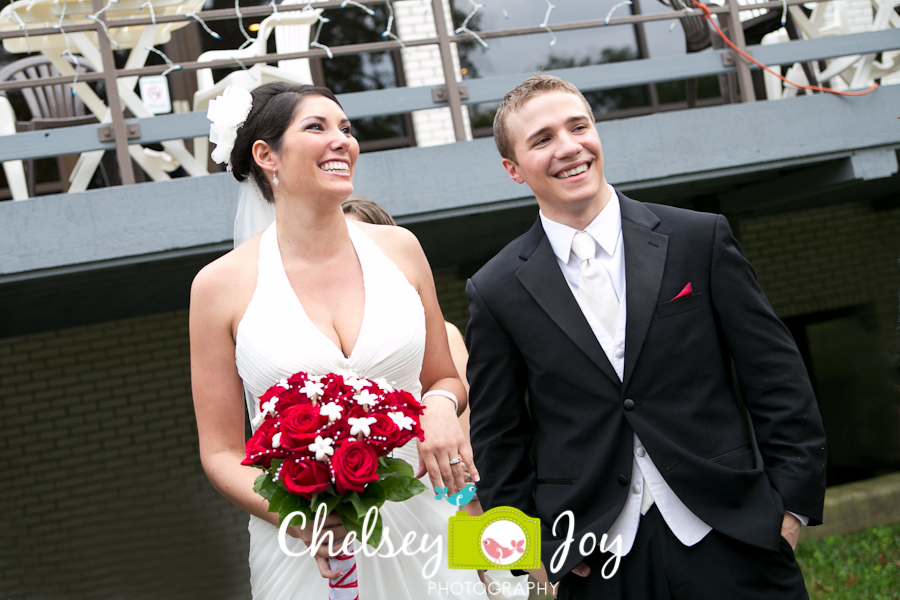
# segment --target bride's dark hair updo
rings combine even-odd
[[[264,141],[276,152],[280,150],[284,133],[291,124],[298,106],[307,96],[322,96],[341,106],[334,94],[328,88],[310,85],[297,85],[284,82],[274,82],[257,87],[251,91],[252,99],[252,108],[245,122],[237,131],[237,136],[231,155],[232,173],[238,181],[243,182],[249,177],[253,178],[268,201],[273,202],[274,196],[264,171],[253,159],[252,150],[253,144],[258,140]]]

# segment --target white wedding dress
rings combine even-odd
[[[236,364],[247,393],[247,408],[251,419],[259,413],[257,398],[280,378],[302,371],[319,375],[345,369],[365,378],[383,378],[419,398],[421,393],[420,377],[426,337],[424,310],[420,298],[399,269],[366,234],[353,224],[347,224],[363,272],[365,294],[364,315],[356,344],[349,358],[310,321],[292,288],[284,270],[273,222],[260,239],[257,287],[236,332]],[[436,574],[428,580],[422,574],[434,570],[434,546],[429,552],[385,558],[356,555],[360,600],[404,600],[486,598],[475,571],[447,569],[447,524],[456,509],[428,490],[402,503],[387,502],[380,512],[394,548],[400,549],[406,533],[416,531],[414,548],[418,550],[426,533],[430,541],[441,535],[439,564]],[[282,553],[278,543],[276,527],[253,516],[249,517],[251,586],[254,600],[328,600],[328,583],[319,573],[315,562],[307,553],[295,558]],[[415,468],[418,464],[415,440],[394,452],[395,457],[403,458]],[[287,537],[288,546],[296,553],[307,549],[301,540]]]

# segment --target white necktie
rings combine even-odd
[[[579,295],[582,300],[597,317],[611,338],[615,338],[619,318],[620,304],[607,272],[596,259],[596,243],[592,236],[585,232],[577,232],[572,243],[572,251],[581,262],[579,280]]]

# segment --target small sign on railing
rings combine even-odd
[[[153,114],[160,114],[172,112],[172,107],[167,79],[165,76],[159,75],[157,76],[145,76],[139,78],[139,85],[142,101],[145,107]]]

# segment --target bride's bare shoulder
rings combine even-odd
[[[399,253],[405,255],[422,252],[420,243],[414,234],[408,230],[400,226],[379,225],[355,221],[354,224],[370,237],[381,249],[384,252],[393,258],[392,253]]]
[[[259,253],[260,234],[208,264],[199,271],[193,280],[191,292],[191,308],[211,309],[220,308],[236,303],[247,304],[255,288]]]
[[[426,276],[430,278],[430,268],[418,239],[411,231],[399,226],[379,225],[357,222],[355,224],[376,243],[385,255],[392,260],[405,275],[410,282],[418,289],[421,282],[425,281]]]

